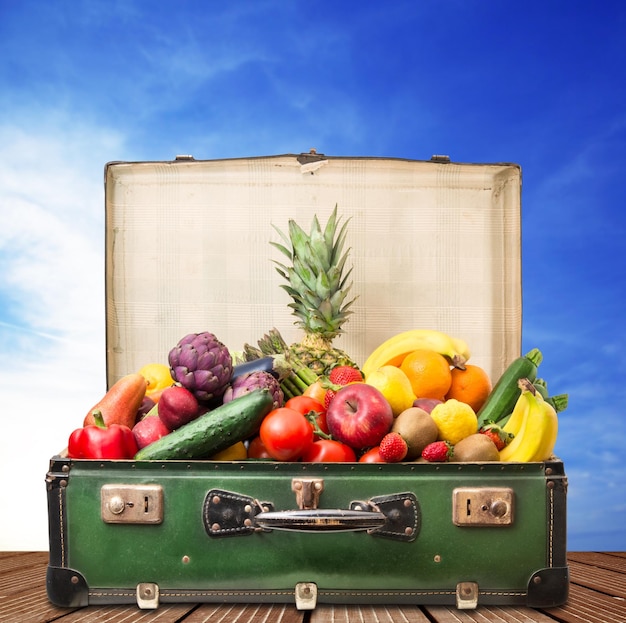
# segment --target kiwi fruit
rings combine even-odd
[[[391,431],[400,434],[402,438],[406,441],[408,448],[407,454],[404,460],[409,461],[417,459],[421,456],[422,451],[428,444],[437,440],[438,434],[438,429],[436,424],[428,412],[418,407],[410,407],[402,412],[396,417],[392,426]]]
[[[498,449],[492,440],[484,434],[476,433],[466,437],[457,443],[454,448],[453,462],[468,462],[499,461],[500,459]]]

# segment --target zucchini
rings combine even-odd
[[[479,430],[488,423],[497,423],[511,413],[521,393],[518,383],[521,378],[527,378],[532,382],[536,379],[538,368],[543,358],[540,350],[535,348],[530,351],[525,355],[517,358],[511,362],[493,388],[486,401],[477,414]]]
[[[546,402],[547,402],[554,408],[557,413],[564,411],[568,405],[568,394],[561,394],[553,396],[550,396],[548,392],[547,383],[544,379],[535,379],[534,385],[537,390],[542,396]]]
[[[262,419],[273,409],[273,399],[268,389],[259,389],[243,395],[204,414],[140,450],[135,456],[135,460],[159,460],[205,458],[211,456],[228,447],[253,435],[259,429]]]

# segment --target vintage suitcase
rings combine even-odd
[[[533,463],[366,464],[187,461],[74,461],[60,454],[52,457],[47,477],[50,547],[47,588],[50,601],[63,606],[109,603],[136,603],[141,609],[181,601],[291,602],[306,610],[320,603],[454,604],[461,609],[483,604],[523,604],[542,608],[566,602],[569,584],[566,557],[566,477],[561,460]],[[186,333],[209,330],[235,351],[276,325],[290,342],[298,337],[271,260],[272,223],[282,229],[291,217],[306,225],[315,213],[323,221],[335,206],[349,222],[356,306],[339,345],[360,362],[383,340],[402,330],[420,327],[437,328],[462,337],[472,346],[472,358],[496,379],[520,350],[521,312],[520,212],[521,172],[516,164],[460,164],[436,155],[429,161],[376,158],[330,157],[314,153],[201,162],[184,155],[171,162],[109,163],[105,168],[107,384],[151,361],[163,361],[171,347]]]

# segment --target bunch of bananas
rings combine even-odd
[[[426,329],[414,329],[397,334],[385,341],[371,353],[362,367],[362,371],[365,377],[383,366],[389,365],[398,366],[409,353],[419,349],[427,349],[435,351],[447,358],[453,366],[462,368],[470,357],[470,350],[466,342],[461,339],[455,338],[441,331]]]
[[[520,379],[518,384],[521,392],[510,417],[503,427],[504,432],[515,436],[512,440],[500,453],[500,460],[504,462],[540,462],[549,459],[553,452],[557,438],[558,426],[558,420],[556,411],[550,403],[545,401],[542,396],[528,379]]]

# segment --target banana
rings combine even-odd
[[[471,352],[467,343],[463,339],[451,337],[453,343],[456,350],[463,360],[463,363],[467,362],[471,356]]]
[[[514,438],[500,453],[500,460],[504,462],[533,462],[547,460],[552,454],[556,441],[558,429],[558,421],[555,409],[538,393],[527,379],[522,379],[519,383],[522,393],[516,404],[514,411],[509,421],[504,427],[505,431],[513,419],[510,429],[518,428]],[[521,426],[519,423],[522,416]]]
[[[524,422],[529,405],[529,403],[525,396],[520,395],[516,402],[513,410],[505,424],[502,426],[502,430],[506,433],[511,434],[517,437]]]
[[[415,329],[397,334],[379,345],[370,355],[361,368],[365,378],[374,371],[385,365],[394,365],[399,366],[403,359],[410,353],[419,349],[428,349],[439,353],[447,358],[454,366],[462,368],[464,364],[470,357],[470,349],[464,341],[452,337],[441,331],[422,329]]]
[[[558,432],[558,418],[557,413],[553,406],[539,395],[537,400],[544,412],[545,426],[542,438],[542,443],[536,452],[530,460],[540,462],[549,459],[553,452],[556,443]]]

